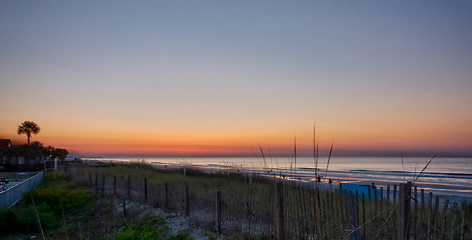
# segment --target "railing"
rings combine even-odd
[[[0,208],[9,208],[15,204],[21,199],[22,193],[27,192],[25,191],[30,191],[40,184],[39,183],[42,181],[43,176],[43,172],[39,172],[39,173],[31,177],[12,187],[4,191],[0,191]]]

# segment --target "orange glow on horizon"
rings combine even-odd
[[[79,126],[71,128],[63,127],[56,127],[43,124],[41,133],[32,136],[32,141],[39,141],[46,146],[50,145],[67,149],[72,153],[87,155],[114,154],[128,154],[171,155],[196,155],[209,156],[213,155],[244,156],[253,156],[254,152],[260,154],[259,145],[269,155],[269,148],[272,155],[293,156],[294,137],[296,137],[298,155],[311,156],[313,151],[312,127],[308,127],[303,131],[284,130],[272,131],[268,128],[259,131],[251,130],[238,131],[232,129],[225,131],[170,131],[151,131],[147,132],[141,129],[125,129],[115,130],[111,128],[90,128],[83,126]],[[434,132],[410,130],[406,133],[395,129],[381,131],[374,128],[352,128],[348,125],[339,125],[339,127],[329,126],[317,129],[316,141],[319,146],[321,155],[327,155],[332,142],[334,138],[333,155],[342,154],[347,155],[351,152],[371,152],[392,151],[400,153],[407,151],[451,151],[466,152],[471,149],[470,135],[442,130]],[[14,144],[26,144],[26,135],[17,135],[12,131],[7,132],[0,132],[0,138],[11,138]]]

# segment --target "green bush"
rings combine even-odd
[[[131,223],[126,227],[124,231],[119,234],[114,238],[117,240],[129,240],[133,239],[140,240],[165,239],[165,236],[168,229],[167,228],[165,219],[161,216],[157,216],[153,217],[149,216],[145,216],[141,221],[135,223]]]
[[[24,199],[25,204],[30,205],[32,204],[31,199],[33,198],[37,205],[45,203],[52,209],[54,213],[58,215],[62,214],[62,211],[66,212],[66,213],[79,211],[81,209],[90,201],[92,197],[90,193],[86,191],[80,190],[71,190],[59,188],[53,188],[51,189],[36,189],[32,191],[24,193],[22,198]]]
[[[35,233],[40,232],[39,224],[36,213],[33,206],[30,205],[15,211],[11,209],[0,209],[0,236],[4,236],[9,234],[22,233]],[[47,204],[43,203],[43,204],[37,206],[38,215],[41,222],[42,227],[44,231],[57,228],[59,226],[54,214],[51,209]]]
[[[12,227],[14,227],[16,226],[17,218],[18,218],[16,214],[10,209],[6,209],[0,208],[0,235],[5,235],[11,233]],[[10,223],[14,223],[13,225]]]

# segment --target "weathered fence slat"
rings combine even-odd
[[[432,216],[432,192],[429,192],[428,205],[428,216],[427,233],[427,238],[428,240],[431,239],[431,232]]]
[[[372,230],[373,227],[372,223],[372,219],[374,215],[373,216],[372,202],[371,189],[369,186],[368,191],[368,218],[366,227],[367,227],[369,231],[368,232],[368,237],[365,238],[369,238],[373,234],[371,230]]]
[[[465,234],[465,219],[466,221],[465,214],[467,209],[466,206],[466,201],[464,200],[462,204],[461,221],[462,219],[461,223],[460,240],[464,240]]]
[[[98,172],[95,172],[95,194],[98,194]]]
[[[414,240],[417,240],[418,231],[417,228],[418,208],[418,201],[417,186],[414,186],[414,205],[413,222],[413,227],[414,235],[413,233]]]
[[[126,210],[126,205],[125,198],[122,199],[122,204],[123,216],[126,217],[127,217]]]
[[[379,219],[380,217],[378,213],[378,192],[376,187],[374,185],[373,189],[374,201],[374,208],[373,212],[374,218],[373,217],[374,228],[378,233],[379,229]]]
[[[216,194],[216,228],[218,233],[221,234],[221,191],[217,191]]]
[[[131,200],[131,184],[130,175],[128,175],[127,186],[127,195],[129,200]]]
[[[144,199],[146,203],[148,200],[148,193],[147,182],[147,178],[144,178]]]
[[[104,195],[105,187],[105,175],[106,174],[102,173],[102,181],[101,194]]]
[[[188,185],[185,185],[184,188],[184,215],[185,217],[189,217],[189,196]]]
[[[425,206],[424,189],[421,189],[421,211],[420,226],[419,231],[420,239],[424,239],[424,224]]]
[[[444,204],[443,213],[443,219],[442,223],[440,239],[445,240],[446,223],[447,215],[448,205],[449,201],[450,200],[446,199]]]
[[[168,203],[169,195],[169,191],[168,184],[166,181],[164,184],[164,207],[167,208],[169,207]]]
[[[380,231],[383,236],[384,234],[384,230],[385,226],[384,221],[383,219],[387,219],[384,215],[384,209],[383,205],[384,199],[383,191],[383,187],[380,187],[380,201],[379,208],[380,206],[379,215],[380,222],[379,220],[380,227],[379,231]]]
[[[387,185],[387,191],[386,196],[387,200],[386,205],[386,218],[385,218],[387,222],[386,233],[387,239],[389,238],[390,232],[390,226],[389,222],[391,218],[390,211],[391,213],[390,206],[390,185]]]
[[[454,201],[453,206],[451,210],[452,216],[451,231],[450,236],[450,240],[453,240],[455,236],[455,232],[456,228],[455,226],[457,213],[457,203],[455,202]]]
[[[275,218],[276,228],[276,238],[279,240],[285,239],[284,224],[284,211],[283,190],[283,186],[281,182],[277,182],[279,183],[276,183],[275,193],[275,197],[274,201],[276,205],[275,210],[276,211],[275,215],[276,219]]]
[[[359,210],[359,194],[357,189],[355,195],[356,203],[356,218],[355,220],[357,224],[356,229],[357,233],[356,233],[358,238],[359,235],[359,224],[360,226],[359,221],[360,217],[358,216],[360,215]]]
[[[411,182],[407,182],[409,183],[404,183],[400,184],[399,192],[398,205],[398,233],[399,239],[405,240],[409,240],[410,235],[409,228],[409,213],[410,209],[411,187]]]
[[[434,224],[433,239],[437,239],[438,226],[439,204],[439,196],[436,196],[435,199],[436,200],[435,203],[433,213],[434,211]]]
[[[393,202],[393,206],[392,210],[393,214],[392,215],[392,219],[396,220],[397,222],[397,213],[396,209],[398,208],[397,203],[397,186],[395,183],[393,186],[393,196],[392,198]],[[394,220],[393,227],[392,236],[394,240],[396,238],[397,228],[397,223],[396,225]]]
[[[366,210],[365,205],[365,193],[362,193],[362,227],[363,235],[363,239],[367,239],[366,232],[366,213],[365,208]]]

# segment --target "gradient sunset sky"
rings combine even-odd
[[[472,155],[472,1],[119,1],[0,1],[0,138],[9,138],[16,144],[26,144],[26,135],[16,135],[17,126],[25,120],[36,121],[42,131],[31,140],[67,149],[72,153],[88,155],[135,154],[180,155],[251,155],[261,147],[279,155],[292,155],[294,138],[300,155],[312,153],[312,137],[315,120],[321,154],[326,154],[334,138],[334,155],[454,155]]]

